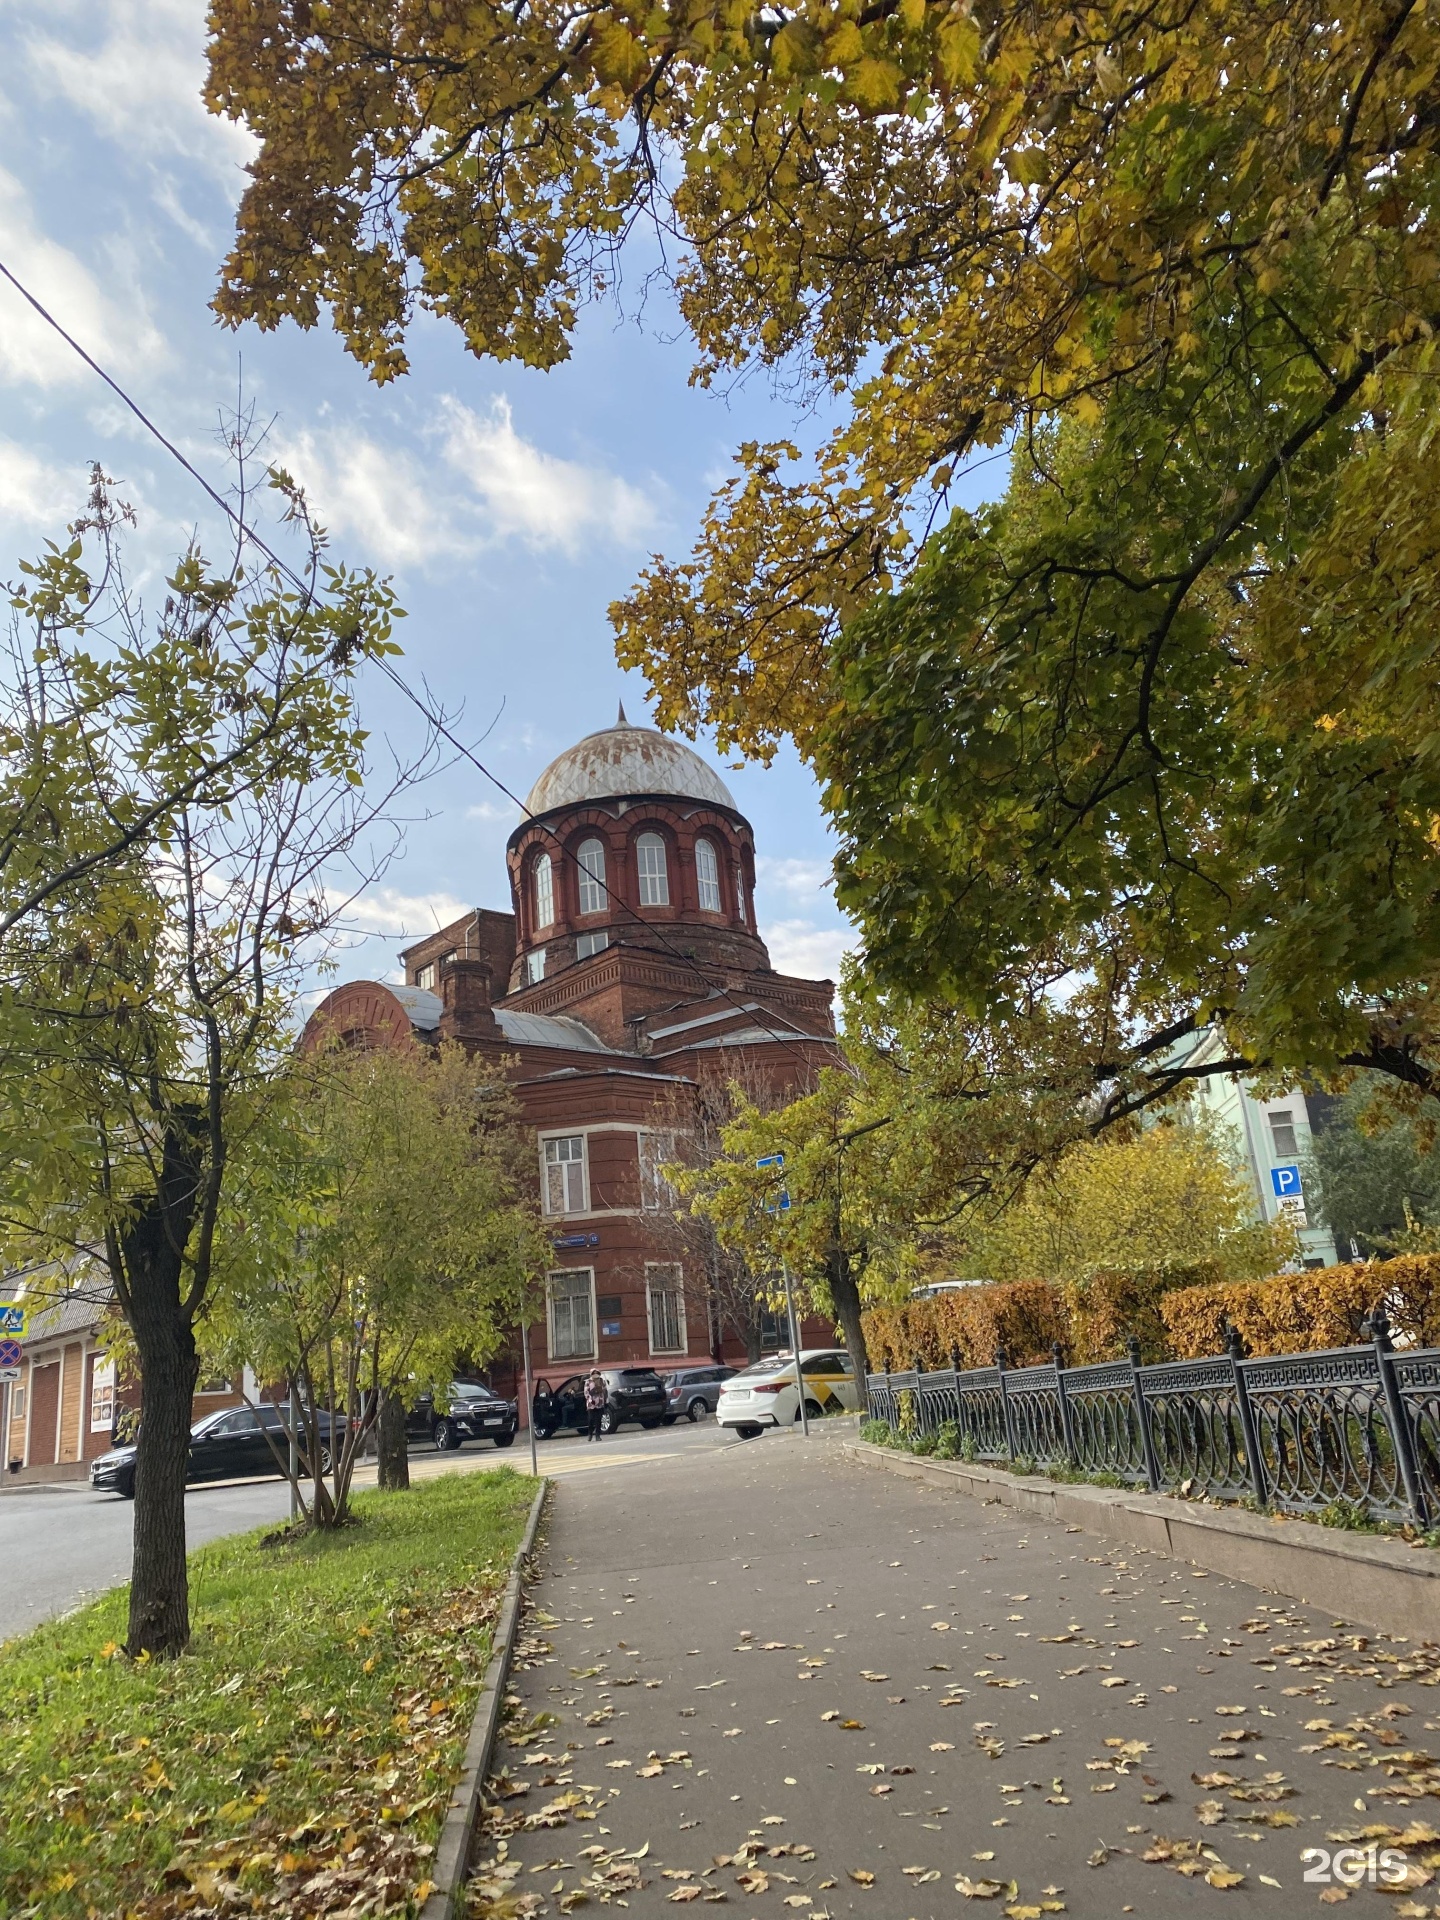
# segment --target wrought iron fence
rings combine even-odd
[[[1226,1353],[1206,1359],[1143,1366],[1133,1340],[1127,1359],[1067,1368],[1057,1347],[1049,1364],[1012,1370],[1001,1352],[991,1368],[877,1373],[867,1377],[870,1414],[912,1440],[951,1431],[954,1451],[972,1459],[1068,1468],[1158,1490],[1169,1488],[1306,1513],[1344,1502],[1379,1518],[1409,1519],[1426,1528],[1440,1523],[1440,1348],[1394,1352],[1385,1315],[1379,1311],[1367,1325],[1368,1344],[1341,1350],[1249,1358],[1232,1329]]]

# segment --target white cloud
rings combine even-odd
[[[423,939],[473,910],[473,905],[443,892],[409,895],[391,887],[376,886],[368,889],[352,903],[345,917],[347,924],[384,937],[402,937],[412,942]]]
[[[830,896],[833,889],[833,874],[829,864],[821,861],[760,855],[756,860],[757,888],[783,893],[796,902],[813,903],[818,895]]]
[[[616,475],[553,456],[523,438],[515,429],[509,403],[502,395],[482,415],[446,396],[425,433],[437,444],[444,471],[400,447],[344,429],[307,430],[282,441],[276,455],[303,484],[320,519],[334,531],[358,538],[383,565],[418,567],[470,558],[487,548],[516,540],[533,549],[559,549],[572,554],[597,541],[633,545],[656,516],[646,496]]]
[[[763,925],[761,931],[776,971],[800,977],[839,979],[841,956],[858,948],[858,938],[853,929],[843,926],[819,926],[803,919],[787,919]]]
[[[516,537],[535,548],[558,547],[573,552],[595,534],[621,545],[635,545],[655,522],[654,506],[644,494],[617,476],[548,454],[523,439],[515,430],[509,400],[499,395],[482,416],[450,397],[441,402],[450,416],[441,430],[444,458],[468,480],[487,527],[480,535],[485,544]]]
[[[258,145],[245,128],[207,113],[202,97],[205,68],[205,0],[92,0],[57,8],[53,0],[32,10],[38,24],[24,46],[33,76],[129,153],[184,160],[224,180],[236,196],[243,185],[242,168]],[[190,224],[177,202],[166,207],[186,227]],[[57,11],[65,22],[63,33],[55,33]]]
[[[503,824],[510,828],[518,821],[519,808],[513,801],[503,799],[498,801],[485,801],[466,807],[464,815],[465,819],[486,824]]]
[[[0,254],[18,278],[78,343],[113,371],[126,372],[156,360],[165,352],[163,339],[146,316],[138,296],[122,305],[110,297],[78,257],[46,236],[34,224],[25,190],[14,176],[0,168]],[[0,280],[0,381],[50,388],[96,379],[75,352],[7,281]]]
[[[9,528],[40,528],[58,538],[69,521],[77,516],[84,504],[88,490],[87,474],[79,468],[68,470],[50,463],[16,442],[0,437],[0,529],[5,529],[0,535],[0,555],[7,563],[12,556],[9,552]]]

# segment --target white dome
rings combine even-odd
[[[635,726],[627,722],[622,708],[616,725],[589,735],[557,757],[543,770],[526,799],[529,814],[543,814],[553,809],[599,799],[664,794],[696,800],[737,811],[733,798],[718,774],[684,743],[650,728]]]

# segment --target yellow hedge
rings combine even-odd
[[[1358,1344],[1363,1340],[1362,1323],[1377,1305],[1385,1305],[1395,1336],[1422,1346],[1440,1345],[1440,1255],[1412,1255],[1366,1264],[1347,1264],[1246,1283],[1197,1285],[1170,1291],[1159,1303],[1172,1354],[1184,1358],[1213,1354],[1219,1350],[1221,1322],[1227,1318],[1240,1329],[1250,1351],[1259,1354],[1297,1352]]]
[[[947,1367],[953,1346],[966,1369],[992,1364],[996,1347],[1003,1346],[1014,1367],[1046,1362],[1058,1341],[1071,1365],[1118,1356],[1132,1333],[1138,1338],[1144,1361],[1211,1356],[1222,1350],[1221,1327],[1226,1318],[1238,1326],[1251,1353],[1301,1352],[1360,1343],[1362,1323],[1378,1304],[1384,1304],[1398,1342],[1440,1347],[1440,1253],[1306,1271],[1253,1282],[1176,1285],[1175,1278],[1111,1273],[1095,1274],[1083,1288],[1030,1280],[965,1288],[902,1304],[871,1306],[863,1316],[872,1368],[907,1371],[917,1356],[930,1368]]]
[[[1061,1290],[1045,1281],[1023,1281],[957,1289],[895,1306],[878,1305],[867,1309],[863,1317],[867,1346],[873,1368],[894,1370],[908,1370],[917,1355],[931,1368],[949,1367],[951,1347],[958,1349],[962,1368],[992,1365],[997,1347],[1004,1346],[1011,1366],[1024,1366],[1049,1360],[1053,1343],[1068,1340],[1068,1318]]]

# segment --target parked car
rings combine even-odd
[[[677,1369],[661,1376],[666,1389],[667,1405],[664,1424],[671,1425],[682,1415],[695,1423],[716,1411],[721,1383],[732,1377],[737,1371],[733,1366],[709,1366]]]
[[[780,1354],[735,1374],[721,1385],[716,1421],[744,1439],[755,1438],[766,1429],[799,1421],[800,1411],[793,1354]],[[801,1375],[805,1383],[807,1417],[814,1419],[831,1412],[854,1411],[860,1404],[852,1365],[846,1352],[832,1349],[801,1350]]]
[[[285,1477],[282,1463],[289,1449],[282,1414],[288,1417],[288,1406],[265,1404],[258,1411],[245,1407],[219,1411],[200,1420],[191,1429],[186,1482],[190,1484],[216,1480],[255,1477]],[[90,1484],[95,1490],[112,1491],[126,1499],[134,1497],[137,1445],[133,1442],[114,1448],[91,1463]],[[317,1416],[322,1446],[321,1471],[330,1470],[331,1417],[322,1409]]]
[[[406,1431],[412,1437],[429,1438],[438,1451],[456,1450],[468,1439],[490,1439],[500,1449],[512,1445],[518,1428],[518,1402],[504,1399],[481,1381],[453,1380],[438,1406],[430,1393],[421,1394],[407,1414]]]
[[[609,1397],[601,1421],[601,1431],[610,1434],[627,1422],[637,1422],[647,1430],[661,1425],[668,1407],[665,1386],[653,1368],[645,1367],[600,1368]],[[575,1374],[554,1388],[542,1380],[535,1389],[532,1412],[537,1437],[548,1438],[564,1427],[584,1432],[589,1423],[584,1401],[585,1374]]]

